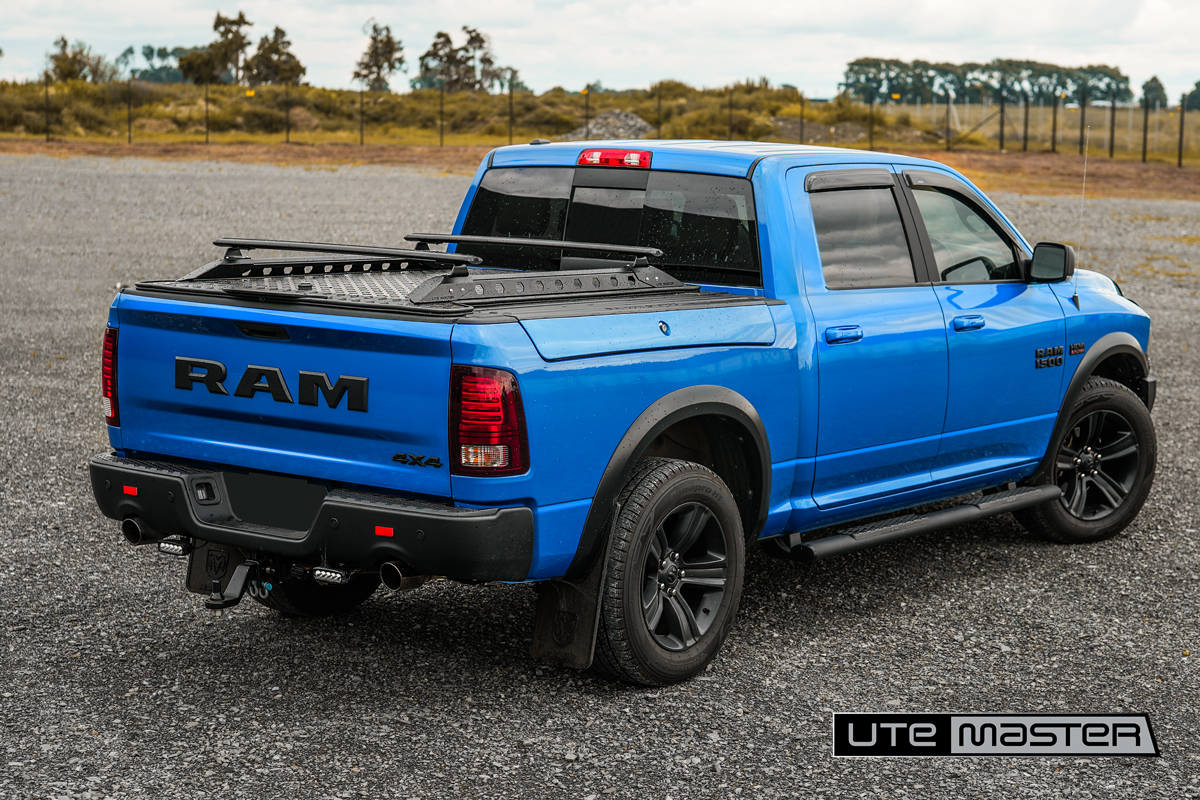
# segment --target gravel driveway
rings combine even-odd
[[[405,231],[449,229],[468,177],[377,168],[327,169],[0,155],[0,389],[3,393],[0,498],[0,798],[55,797],[670,797],[1186,797],[1200,794],[1198,531],[1200,203],[1094,200],[998,196],[1030,239],[1069,239],[1154,315],[1152,358],[1160,387],[1155,415],[1160,441],[1158,482],[1138,522],[1116,540],[1071,549],[1032,539],[1008,516],[810,566],[772,561],[753,551],[738,624],[723,652],[703,677],[677,687],[649,691],[533,663],[527,655],[535,597],[528,587],[431,584],[403,596],[377,595],[347,619],[288,620],[248,600],[224,613],[207,612],[182,586],[182,564],[149,548],[131,549],[94,507],[85,462],[106,447],[98,395],[100,334],[117,283],[181,275],[217,254],[208,242],[219,235],[395,243]],[[1159,759],[978,759],[834,761],[830,755],[830,713],[837,710],[1149,712],[1163,753]]]

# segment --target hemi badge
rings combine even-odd
[[[392,527],[375,526],[375,535],[379,536],[390,537],[394,537],[394,532]]]
[[[136,496],[138,493],[137,487],[133,486],[124,486],[123,488],[124,494]]]

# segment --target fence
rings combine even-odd
[[[645,91],[571,93],[558,88],[537,96],[525,91],[509,95],[429,90],[402,94],[321,89],[316,87],[161,84],[129,81],[98,85],[75,81],[66,83],[0,83],[0,136],[119,140],[164,143],[227,142],[445,144],[493,145],[562,135],[612,108],[633,112],[652,126],[649,137],[688,138],[748,138],[771,141],[796,141],[892,149],[1000,149],[1001,117],[994,103],[879,104],[871,108],[843,97],[829,103],[812,103],[794,90],[749,83],[722,89],[697,89],[665,81]],[[1082,121],[1092,155],[1140,160],[1144,144],[1147,161],[1200,160],[1200,111],[1186,114],[1180,127],[1180,107],[1150,109],[1102,104],[1081,108],[1041,102],[1004,107],[1004,150],[1079,152]]]

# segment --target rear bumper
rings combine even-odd
[[[90,460],[89,469],[94,495],[103,514],[116,520],[137,517],[163,533],[187,536],[299,561],[370,570],[387,561],[403,561],[419,574],[439,575],[465,581],[523,581],[528,574],[533,556],[534,530],[532,510],[526,507],[472,509],[340,489],[328,492],[309,531],[296,531],[245,522],[232,515],[227,501],[203,505],[196,500],[195,483],[221,480],[221,472],[180,464],[101,455]],[[377,535],[389,529],[392,536]]]

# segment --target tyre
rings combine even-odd
[[[261,583],[258,590],[253,596],[255,600],[264,605],[290,616],[319,617],[348,613],[366,601],[378,587],[381,582],[377,573],[353,575],[349,583],[340,585],[322,583],[290,577],[272,583],[268,591]]]
[[[1156,463],[1156,436],[1149,411],[1136,395],[1122,384],[1103,378],[1092,378],[1087,382],[1072,409],[1063,434],[1054,444],[1055,459],[1043,481],[1056,483],[1063,491],[1061,499],[1016,513],[1017,520],[1031,532],[1060,543],[1082,543],[1099,541],[1115,535],[1127,527],[1140,511],[1152,487]]]
[[[726,484],[708,468],[688,461],[654,458],[639,462],[619,498],[619,512],[611,529],[614,538],[605,570],[594,669],[621,680],[648,685],[662,685],[687,679],[705,668],[719,651],[734,622],[742,587],[744,564],[744,536],[737,506]]]

